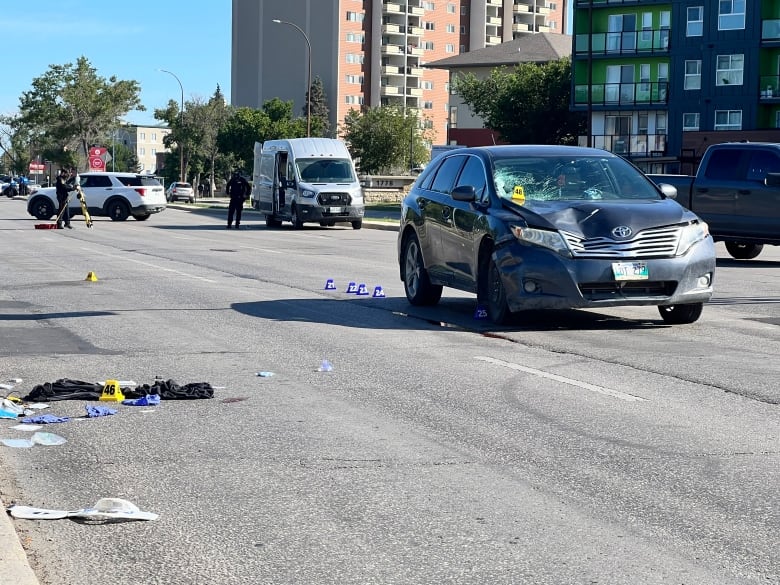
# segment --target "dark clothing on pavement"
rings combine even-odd
[[[250,193],[250,187],[248,182],[239,173],[234,173],[228,182],[226,188],[226,192],[230,199],[228,210],[227,227],[229,230],[233,223],[234,216],[235,218],[235,228],[239,230],[243,206]]]

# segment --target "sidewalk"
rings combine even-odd
[[[370,205],[367,205],[363,223],[363,229],[376,229],[397,231],[399,227],[400,215],[400,206],[398,210],[372,210]],[[177,201],[178,202],[168,203],[168,207],[176,209],[190,210],[203,209],[222,209],[227,210],[229,202],[229,198],[223,197],[216,197],[214,198],[201,198],[197,199],[195,204],[191,204]],[[263,215],[250,207],[245,207],[242,213],[245,220],[250,218],[254,215]]]
[[[29,565],[26,554],[22,547],[14,525],[14,520],[6,511],[4,502],[0,502],[3,508],[2,513],[3,517],[0,521],[0,582],[4,585],[40,585],[39,581]]]

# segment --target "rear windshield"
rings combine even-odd
[[[296,164],[301,181],[312,183],[340,183],[355,182],[355,179],[351,163],[348,159],[297,159]]]
[[[191,188],[191,185],[188,183],[181,182],[177,182],[172,185],[176,188]]]
[[[498,158],[494,160],[493,175],[496,191],[500,197],[536,200],[609,199],[660,199],[661,197],[650,181],[645,179],[641,172],[620,157],[533,157],[525,156],[513,158]]]
[[[141,186],[150,187],[161,186],[160,182],[155,178],[151,176],[135,175],[133,176],[119,176],[118,179],[123,185],[133,187]]]

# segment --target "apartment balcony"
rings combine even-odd
[[[380,96],[400,96],[401,92],[398,86],[388,85],[381,87],[380,92]]]
[[[531,11],[531,7],[529,5],[525,4],[515,4],[513,7],[513,13],[515,14],[528,13]]]
[[[605,106],[642,104],[640,105],[659,105],[668,103],[668,82],[641,82],[639,83],[619,83],[595,84],[591,86],[590,104]],[[588,85],[575,85],[574,106],[588,106]]]
[[[390,44],[386,44],[381,46],[381,53],[384,55],[402,55],[404,52],[403,48],[399,45]]]
[[[503,23],[502,19],[503,18],[490,16],[486,18],[486,24],[490,25],[499,26]]]
[[[489,45],[498,45],[502,43],[502,39],[498,36],[497,36],[490,35],[486,36],[486,44]]]
[[[381,73],[384,75],[400,75],[401,68],[397,66],[389,65],[385,65],[381,67]]]
[[[401,25],[397,24],[392,24],[388,23],[382,25],[382,34],[391,34],[396,35],[403,34]]]
[[[404,14],[404,10],[403,10],[401,5],[389,2],[385,2],[383,5],[383,13],[392,14]]]
[[[420,27],[414,26],[410,26],[409,29],[409,35],[412,36],[417,36],[415,37],[423,36],[425,30]]]
[[[775,75],[773,76],[761,76],[759,79],[759,97],[761,102],[768,102],[776,104],[780,101],[780,75]]]
[[[513,33],[517,33],[528,32],[532,29],[531,28],[529,24],[521,23],[513,23],[512,28]]]
[[[668,53],[670,31],[664,28],[663,30],[619,32],[612,33],[578,34],[575,38],[575,55],[587,55],[589,50],[588,43],[590,37],[591,45],[590,50],[593,55],[618,55],[659,54]]]
[[[423,69],[418,67],[406,67],[406,74],[409,76],[417,77],[421,77],[423,74]]]
[[[620,155],[630,157],[658,157],[666,155],[667,143],[667,134],[621,134],[619,135],[592,135],[592,143],[595,148],[599,148]]]
[[[418,97],[422,97],[424,91],[420,88],[407,88],[407,96]]]
[[[489,5],[501,7],[503,4],[503,0],[487,0],[487,5]]]

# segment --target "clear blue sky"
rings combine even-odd
[[[218,85],[230,104],[231,34],[231,0],[206,0],[199,2],[184,0],[135,0],[131,2],[71,0],[39,0],[28,2],[5,0],[0,11],[0,29],[4,54],[0,84],[0,114],[7,115],[17,112],[20,95],[30,89],[31,80],[47,72],[50,65],[74,64],[79,57],[85,56],[101,77],[137,81],[141,88],[140,98],[146,112],[129,112],[125,121],[140,124],[160,123],[153,119],[154,108],[164,108],[170,99],[181,100],[180,85],[172,75],[157,70],[166,68],[181,80],[185,100],[210,97]]]

